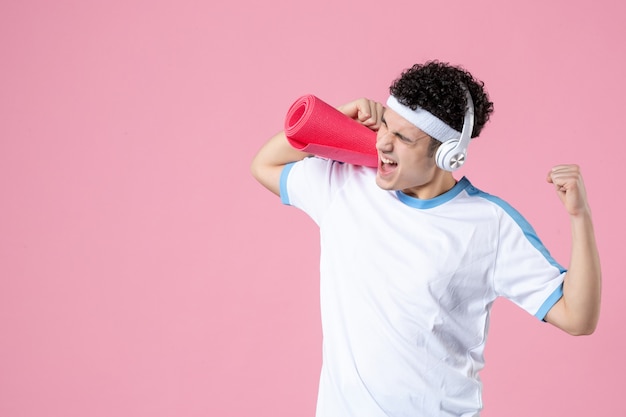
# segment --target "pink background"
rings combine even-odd
[[[532,223],[557,260],[569,263],[569,220],[544,175],[553,164],[575,162],[582,166],[594,215],[604,274],[603,311],[596,334],[575,339],[539,322],[505,300],[496,302],[487,350],[487,367],[483,373],[485,417],[622,415],[626,366],[624,250],[623,174],[626,53],[625,6],[618,0],[570,1],[339,1],[297,2],[290,0],[247,2],[180,0],[68,1],[21,0],[0,2],[0,417],[82,416],[313,416],[321,354],[318,297],[318,240],[316,227],[302,212],[286,207],[252,180],[247,166],[262,142],[281,128],[288,106],[299,96],[310,92],[335,105],[360,96],[384,100],[390,81],[411,64],[434,58],[461,64],[485,81],[496,107],[492,122],[470,148],[469,162],[462,172],[478,186],[510,201]]]

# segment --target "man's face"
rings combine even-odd
[[[377,134],[377,146],[379,161],[376,182],[379,187],[386,190],[401,190],[406,194],[421,198],[431,198],[439,194],[443,191],[433,189],[433,181],[440,170],[437,168],[434,156],[429,156],[429,145],[432,138],[392,110],[386,107],[382,122]]]

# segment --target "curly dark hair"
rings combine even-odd
[[[471,74],[460,66],[455,66],[434,60],[421,64],[417,64],[403,72],[399,78],[394,81],[390,87],[390,93],[401,103],[413,109],[419,106],[437,117],[456,130],[461,131],[463,124],[467,101],[463,86],[464,85],[469,89],[474,105],[474,124],[472,137],[477,137],[493,112],[493,105],[484,89],[484,83],[473,78]]]

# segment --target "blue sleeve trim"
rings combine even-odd
[[[563,294],[563,284],[561,284],[546,300],[535,314],[535,317],[543,321],[545,317],[551,308],[562,298]]]
[[[290,163],[285,165],[281,173],[280,180],[280,194],[281,202],[286,205],[291,205],[290,202],[288,193],[287,188],[287,181],[290,171],[293,167],[295,163]]]

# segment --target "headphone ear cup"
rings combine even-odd
[[[456,155],[457,147],[459,143],[459,139],[452,139],[441,144],[436,152],[435,158],[437,166],[442,169],[448,171],[454,171],[453,167],[451,166],[452,158]]]

